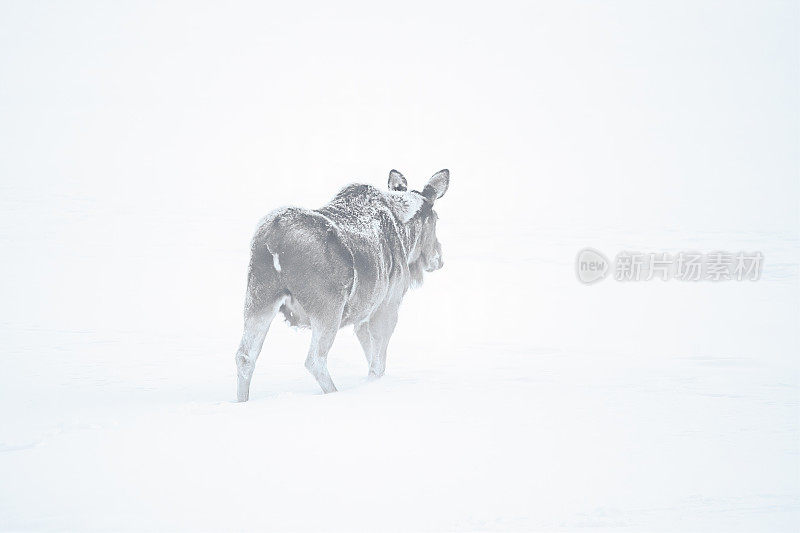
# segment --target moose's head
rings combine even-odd
[[[422,271],[432,272],[443,267],[441,245],[436,235],[436,225],[438,217],[434,209],[435,202],[444,195],[449,185],[449,170],[445,169],[433,175],[421,191],[408,191],[406,178],[399,171],[393,170],[389,174],[388,186],[389,190],[398,193],[397,197],[402,199],[395,204],[399,207],[400,217],[405,226],[408,238],[408,263],[411,275],[412,286],[419,286],[422,282]]]

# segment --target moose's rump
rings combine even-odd
[[[256,231],[251,246],[251,257],[248,281],[248,294],[261,296],[265,303],[274,302],[277,298],[286,297],[300,304],[307,315],[313,316],[340,311],[352,290],[354,276],[352,256],[342,242],[334,225],[324,217],[312,211],[298,208],[285,208],[274,212],[263,219]]]
[[[388,278],[393,262],[379,234],[353,233],[327,216],[315,211],[298,208],[283,208],[270,214],[262,220],[253,238],[248,287],[248,293],[255,303],[269,307],[280,298],[285,299],[281,310],[289,323],[298,326],[310,326],[313,319],[325,320],[333,315],[339,317],[341,326],[360,322],[366,318],[386,295],[388,288]]]

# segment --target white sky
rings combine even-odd
[[[50,3],[4,2],[0,19],[0,114],[0,172],[4,188],[21,189],[32,215],[61,209],[56,193],[132,209],[239,208],[260,212],[284,202],[322,202],[347,180],[382,181],[393,166],[419,181],[442,167],[452,168],[458,206],[472,210],[478,198],[488,212],[500,201],[507,215],[542,224],[646,224],[751,229],[784,229],[798,226],[799,175],[798,154],[798,7],[795,2],[701,3],[493,3],[489,6],[405,2],[379,7],[371,3],[166,3]]]
[[[541,249],[540,231],[556,228],[591,246],[590,234],[622,235],[645,228],[673,230],[688,239],[701,231],[769,231],[798,237],[800,192],[799,12],[797,3],[494,2],[489,5],[463,3],[237,3],[3,2],[0,6],[0,243],[4,251],[1,285],[9,304],[0,318],[17,323],[78,320],[70,302],[83,296],[96,305],[80,324],[108,319],[101,302],[119,288],[135,301],[152,290],[146,310],[183,282],[172,269],[191,269],[196,277],[239,297],[248,242],[257,219],[285,203],[317,208],[350,180],[384,184],[391,167],[401,170],[417,188],[439,168],[451,168],[452,184],[439,209],[445,258],[450,246],[485,248],[487,236],[503,233],[520,247]],[[230,253],[231,263],[214,278],[209,265]]]

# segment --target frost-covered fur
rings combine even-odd
[[[414,192],[391,192],[386,194],[390,207],[404,224],[410,221],[420,210],[424,204],[424,199],[421,194]]]
[[[398,308],[407,289],[422,284],[423,270],[429,272],[442,268],[441,247],[436,237],[436,215],[432,205],[449,187],[449,173],[446,169],[436,173],[421,192],[407,190],[406,179],[394,169],[390,174],[387,193],[369,185],[355,184],[346,186],[325,206],[319,209],[283,208],[270,213],[259,224],[252,241],[244,315],[244,331],[236,359],[238,374],[238,401],[247,401],[254,367],[269,327],[276,314],[281,311],[290,324],[312,328],[312,340],[305,364],[325,393],[336,390],[327,368],[327,354],[339,329],[352,324],[368,361],[370,377],[381,377],[385,371],[386,349],[396,324]]]

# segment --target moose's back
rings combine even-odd
[[[353,184],[342,189],[330,203],[316,211],[335,223],[339,231],[338,236],[351,254],[355,276],[353,290],[348,302],[345,319],[347,323],[357,322],[367,316],[392,290],[404,292],[407,285],[408,271],[405,246],[400,233],[402,229],[390,207],[384,193],[371,185]]]

